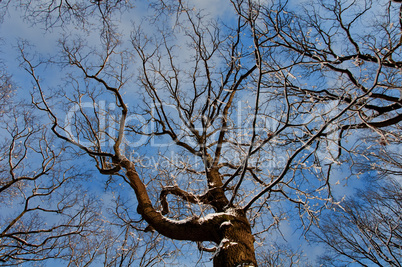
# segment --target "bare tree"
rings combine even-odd
[[[357,262],[363,266],[375,265],[380,266],[401,266],[401,247],[402,243],[401,226],[401,204],[402,190],[400,177],[401,171],[401,163],[400,154],[392,150],[400,145],[400,141],[390,146],[390,143],[379,142],[379,145],[375,146],[377,153],[365,154],[371,160],[367,162],[356,162],[355,167],[359,173],[370,172],[364,179],[365,183],[363,187],[357,189],[355,193],[326,216],[319,222],[319,227],[312,232],[312,239],[326,245],[326,254],[320,257],[320,262],[326,266],[343,266]]]
[[[386,182],[381,181],[381,183],[375,182],[363,190],[359,190],[356,195],[343,203],[343,208],[329,216],[324,218],[320,224],[320,231],[314,233],[314,237],[320,242],[325,243],[330,248],[326,254],[321,260],[327,266],[344,266],[356,262],[364,266],[368,266],[371,264],[378,266],[401,266],[401,261],[402,257],[401,252],[402,241],[401,228],[401,196],[402,189],[400,183],[390,180]]]
[[[82,29],[86,28],[88,31],[94,21],[101,22],[105,30],[111,29],[110,24],[113,24],[111,15],[115,12],[120,12],[126,9],[130,9],[132,5],[130,1],[118,0],[103,0],[99,1],[95,0],[91,1],[79,0],[58,0],[44,1],[40,2],[31,0],[19,0],[15,1],[7,0],[0,1],[1,19],[7,12],[8,8],[16,8],[24,12],[24,18],[33,24],[39,24],[47,30],[51,30],[52,28],[65,26],[67,24],[72,24],[77,26]]]
[[[1,76],[0,101],[0,116],[2,139],[0,146],[0,201],[1,205],[0,228],[0,261],[2,266],[19,266],[23,263],[44,261],[50,259],[59,260],[68,266],[87,266],[93,263],[102,262],[104,266],[115,266],[130,265],[151,266],[160,262],[163,256],[170,257],[175,253],[166,250],[156,234],[144,236],[143,231],[133,233],[131,218],[127,218],[124,213],[130,202],[119,197],[113,200],[109,205],[101,204],[101,198],[94,192],[89,192],[87,184],[91,182],[92,176],[81,163],[76,160],[77,153],[67,146],[64,146],[48,132],[46,122],[38,117],[35,107],[20,100],[13,93],[16,87],[10,76],[5,73]],[[146,240],[146,244],[139,244],[140,239]],[[111,181],[108,186],[112,187]]]
[[[183,1],[155,1],[152,17],[140,26],[134,26],[129,41],[109,10],[121,10],[119,5],[128,1],[96,1],[89,5],[90,18],[102,18],[98,42],[84,38],[96,25],[93,19],[85,20],[83,30],[75,28],[78,39],[71,35],[60,38],[60,52],[48,60],[38,57],[27,44],[20,44],[23,65],[33,80],[34,105],[49,116],[51,130],[60,141],[79,149],[81,159],[90,158],[98,171],[108,177],[107,183],[118,184],[124,181],[131,189],[136,198],[136,210],[117,202],[115,215],[123,225],[138,231],[155,232],[170,239],[196,242],[200,250],[212,254],[214,266],[257,266],[253,242],[266,240],[270,230],[293,214],[288,211],[295,208],[301,223],[307,231],[327,206],[339,205],[333,194],[334,179],[333,171],[350,167],[354,161],[363,161],[358,146],[350,146],[346,142],[378,142],[369,138],[355,138],[358,132],[370,137],[379,136],[383,144],[400,139],[401,102],[400,91],[400,38],[399,5],[385,1],[355,1],[351,4],[345,1],[303,2],[303,7],[286,1],[231,1],[232,13],[230,17],[217,19]],[[55,20],[49,17],[56,2],[52,0],[43,13],[35,13],[36,6],[29,10],[38,23],[63,23],[64,10],[71,16],[76,12],[61,0]],[[50,68],[60,68],[61,87],[47,88],[42,74]],[[123,254],[130,259],[135,254]]]
[[[300,249],[296,250],[288,246],[279,244],[274,244],[263,252],[256,256],[258,260],[260,266],[274,267],[275,266],[279,267],[282,266],[307,266],[305,267],[313,266],[307,259],[307,255]]]
[[[92,264],[102,264],[106,266],[127,266],[132,265],[153,266],[163,260],[169,262],[166,258],[175,256],[171,249],[167,252],[161,244],[161,239],[155,234],[144,236],[143,232],[133,233],[132,222],[120,212],[132,203],[118,196],[109,203],[101,203],[99,192],[89,191],[88,185],[93,177],[80,161],[75,160],[79,153],[70,147],[62,144],[47,130],[49,120],[43,119],[33,103],[25,84],[7,73],[7,65],[0,60],[0,121],[1,125],[0,162],[0,265],[5,266],[20,266],[25,263],[30,264],[51,260],[70,266],[88,266]],[[1,19],[7,12],[7,8],[16,7],[22,9],[30,23],[45,25],[47,30],[69,24],[80,25],[88,30],[91,18],[99,16],[103,19],[102,34],[107,34],[110,15],[115,9],[120,9],[119,1],[98,3],[76,3],[72,5],[67,1],[52,1],[46,4],[35,1],[0,1]],[[107,180],[107,187],[113,187],[113,181]],[[146,244],[139,244],[138,240],[145,240]],[[21,90],[27,90],[21,95]]]
[[[18,264],[23,261],[35,261],[55,257],[59,254],[65,254],[67,249],[66,240],[70,240],[69,246],[74,246],[73,241],[78,242],[75,237],[86,236],[93,233],[88,226],[93,224],[98,220],[96,214],[96,203],[75,186],[73,180],[80,176],[84,178],[86,174],[68,166],[68,161],[60,156],[61,151],[50,144],[55,142],[42,126],[35,123],[35,117],[29,113],[34,109],[14,100],[13,96],[6,97],[8,107],[6,111],[1,105],[2,112],[0,115],[2,136],[0,160],[1,167],[0,178],[0,199],[2,207],[2,212],[0,220],[0,261],[8,265]],[[11,83],[4,81],[2,88],[2,95],[10,95]],[[62,162],[66,164],[61,168],[57,166]],[[64,184],[70,184],[67,190]]]

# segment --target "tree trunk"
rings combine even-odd
[[[222,238],[214,257],[213,266],[216,267],[258,266],[257,265],[254,248],[254,238],[252,234],[250,225],[244,213],[237,211],[236,217],[221,223],[219,227],[222,235]]]

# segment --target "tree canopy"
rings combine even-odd
[[[145,266],[173,264],[193,254],[187,265],[242,266],[301,264],[308,267],[315,258],[306,259],[295,244],[279,245],[273,238],[289,222],[298,236],[313,232],[319,240],[340,253],[348,240],[332,239],[347,227],[359,230],[361,223],[350,218],[377,216],[383,203],[399,209],[398,203],[382,199],[400,198],[402,94],[401,84],[402,6],[397,2],[364,0],[304,1],[267,1],[235,0],[214,2],[182,1],[151,1],[147,2],[114,0],[36,1],[0,1],[4,25],[11,16],[21,16],[18,25],[30,25],[35,32],[16,40],[7,40],[3,47],[14,48],[3,60],[0,71],[0,112],[3,140],[0,149],[0,201],[3,209],[0,218],[0,261],[7,265],[50,260],[65,262],[70,266],[87,266],[93,264],[108,266]],[[385,257],[400,267],[400,238],[400,219],[387,224],[391,229],[370,230],[384,243],[389,235],[392,243]],[[379,187],[369,190],[363,186],[369,176],[376,177]],[[23,71],[7,68],[9,58],[17,58]],[[355,187],[359,188],[358,200],[349,199]],[[362,255],[343,253],[352,260],[359,261]],[[379,251],[367,246],[366,258]],[[367,234],[359,237],[374,246]],[[394,194],[386,187],[393,182]],[[358,238],[357,231],[347,238]]]

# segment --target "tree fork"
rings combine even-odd
[[[145,186],[140,179],[136,171],[133,163],[126,159],[121,161],[121,165],[126,169],[126,174],[130,182],[131,187],[134,189],[139,203],[138,211],[149,224],[157,231],[161,234],[172,239],[196,241],[212,241],[219,245],[213,257],[214,266],[218,267],[249,266],[257,266],[254,248],[254,238],[252,234],[250,225],[244,211],[237,209],[229,208],[224,212],[215,213],[209,218],[200,218],[196,217],[183,221],[174,221],[165,217],[159,212],[154,209],[148,196]]]

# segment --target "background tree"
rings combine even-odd
[[[144,237],[141,231],[134,233],[128,222],[124,222],[124,217],[121,197],[112,198],[106,209],[97,188],[89,186],[95,177],[76,159],[79,154],[70,147],[60,143],[48,129],[48,123],[33,105],[22,81],[8,73],[9,67],[1,60],[0,69],[0,121],[1,125],[0,162],[0,266],[19,266],[24,263],[44,262],[51,259],[54,265],[61,261],[64,266],[85,266],[102,263],[106,266],[130,265],[151,266],[160,262],[163,255],[165,263],[173,255],[172,248],[167,253],[163,246],[159,246],[161,239],[157,234],[148,235]],[[68,2],[61,1],[57,7],[56,1],[49,2],[48,9],[41,9],[37,1],[21,1],[17,4],[27,8],[27,18],[36,23],[45,23],[50,30],[53,26],[63,25],[71,19],[76,19],[84,25],[91,16],[95,16],[93,11],[84,13],[91,8],[101,9],[93,3],[86,6],[69,6]],[[8,5],[16,4],[9,1],[0,1],[2,10],[6,16]],[[139,244],[138,240],[145,240],[144,244]]]
[[[69,248],[76,247],[80,235],[84,237],[96,232],[90,230],[92,225],[97,221],[96,210],[92,199],[73,185],[73,180],[79,177],[85,178],[85,174],[68,166],[68,159],[62,159],[60,149],[56,149],[51,145],[54,141],[47,133],[44,127],[35,123],[35,116],[31,114],[33,108],[21,102],[17,102],[13,96],[14,87],[9,76],[3,73],[1,83],[1,113],[0,113],[2,137],[1,149],[0,198],[2,205],[0,240],[0,261],[8,265],[17,264],[22,261],[39,260],[54,257],[61,254],[66,255]],[[64,184],[70,184],[67,190],[61,189]],[[57,167],[61,162],[65,164],[63,168]]]
[[[356,263],[366,266],[374,265],[379,266],[401,266],[401,244],[402,244],[400,211],[401,207],[401,162],[400,153],[393,151],[393,148],[398,147],[398,143],[385,143],[380,141],[376,147],[377,153],[371,153],[369,162],[357,162],[355,168],[358,173],[369,172],[364,178],[365,184],[350,196],[338,207],[334,207],[335,212],[331,212],[320,221],[320,227],[311,232],[312,239],[322,244],[327,245],[325,255],[320,257],[320,262],[326,266],[341,266]]]
[[[295,250],[289,246],[278,244],[273,244],[272,247],[265,247],[266,250],[257,255],[258,262],[260,266],[274,267],[275,266],[281,267],[288,266],[307,266],[305,267],[313,266],[311,262],[307,259],[307,255],[301,250]]]
[[[214,266],[257,265],[254,246],[269,239],[269,233],[280,221],[296,215],[305,230],[309,229],[327,206],[339,205],[339,193],[335,185],[354,175],[352,164],[366,160],[360,154],[361,143],[368,142],[367,153],[373,152],[373,136],[379,136],[382,143],[397,142],[400,137],[400,46],[399,7],[387,1],[356,1],[351,4],[345,1],[302,2],[302,6],[291,2],[271,1],[263,2],[232,0],[231,15],[217,18],[184,1],[162,1],[153,3],[152,16],[139,26],[135,24],[128,40],[126,25],[119,26],[115,11],[122,11],[124,1],[98,1],[83,6],[91,13],[77,13],[74,6],[61,1],[55,19],[67,30],[62,14],[87,14],[83,28],[74,27],[74,34],[64,35],[60,40],[58,53],[47,60],[37,54],[25,43],[19,44],[23,65],[33,79],[34,105],[48,115],[53,133],[66,144],[79,149],[79,158],[88,158],[119,194],[115,215],[127,229],[154,231],[170,239],[191,241],[198,244],[200,250],[212,253]],[[36,22],[49,21],[56,2],[52,1],[42,13],[31,13]],[[61,69],[57,76],[61,82],[59,87],[42,79],[49,67]],[[130,193],[136,195],[136,210],[124,200]],[[124,192],[123,181],[132,189]]]
[[[364,266],[368,266],[371,264],[378,266],[401,266],[401,261],[402,257],[401,252],[402,239],[401,230],[401,195],[402,189],[400,183],[392,180],[371,183],[368,187],[358,191],[355,197],[349,199],[343,203],[343,209],[323,219],[321,223],[320,231],[314,233],[315,238],[320,242],[324,243],[331,248],[326,255],[320,259],[326,266],[344,266],[356,262]]]

